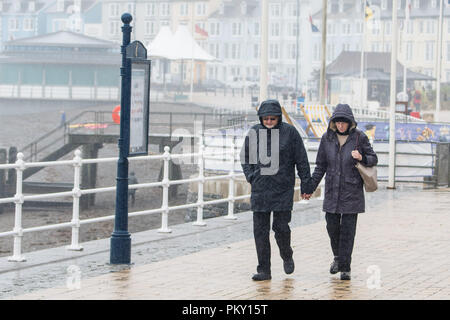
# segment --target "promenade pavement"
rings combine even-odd
[[[445,189],[396,191],[390,190],[379,191],[382,199],[359,216],[352,265],[352,281],[341,281],[338,274],[333,276],[328,272],[332,257],[325,222],[322,218],[317,222],[292,228],[292,243],[296,268],[293,274],[285,275],[282,264],[272,232],[272,281],[256,282],[250,280],[257,263],[253,239],[251,238],[151,263],[134,265],[119,271],[88,278],[80,278],[79,287],[64,285],[15,296],[9,299],[175,299],[179,300],[214,299],[222,300],[235,299],[358,299],[436,299],[449,300],[450,293],[450,188]],[[247,229],[251,221],[251,213],[245,213],[239,218],[246,221]],[[315,210],[321,209],[316,205]]]

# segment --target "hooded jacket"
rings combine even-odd
[[[313,186],[315,190],[326,172],[325,181],[325,195],[323,205],[323,211],[331,213],[337,213],[348,214],[361,213],[365,211],[365,202],[363,186],[363,181],[356,167],[357,160],[353,159],[351,152],[357,149],[363,158],[362,163],[366,166],[370,167],[376,165],[378,161],[376,153],[373,150],[367,137],[364,132],[356,128],[357,124],[354,118],[353,113],[349,105],[345,104],[338,104],[330,119],[327,132],[322,136],[317,155],[316,162],[316,167],[312,176]],[[345,118],[351,121],[348,139],[341,148],[339,144],[336,131],[335,118]],[[357,136],[358,138],[358,148],[357,145]]]
[[[254,125],[246,136],[244,144],[241,150],[241,164],[247,180],[251,185],[251,205],[252,211],[258,212],[281,211],[291,211],[293,206],[293,200],[295,180],[295,165],[297,169],[301,181],[301,193],[312,193],[310,169],[306,151],[302,140],[297,130],[292,126],[282,121],[282,113],[280,103],[276,100],[267,100],[262,103],[258,111],[258,115],[260,119],[260,124]],[[280,117],[276,126],[271,129],[265,128],[261,117],[275,115]]]

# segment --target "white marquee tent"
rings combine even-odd
[[[174,35],[168,26],[163,26],[153,41],[148,46],[148,54],[150,57],[161,58],[165,58],[169,60],[184,60],[207,61],[212,61],[217,59],[201,48],[193,38],[186,26],[180,25]]]

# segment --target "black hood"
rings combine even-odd
[[[280,125],[282,121],[282,110],[279,101],[272,99],[271,100],[267,100],[262,102],[258,110],[258,116],[262,125],[263,125],[262,118],[262,117],[267,116],[273,115],[281,117],[276,127]]]
[[[351,123],[349,131],[357,127],[357,123],[354,118],[353,112],[348,104],[338,104],[335,109],[335,110],[332,115],[329,122],[329,128],[333,130],[334,131],[336,131],[335,119],[340,118],[344,118],[350,121]]]

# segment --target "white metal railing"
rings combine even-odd
[[[113,220],[115,215],[80,220],[80,197],[83,195],[116,191],[116,187],[104,187],[89,189],[80,189],[81,165],[86,164],[116,162],[119,157],[90,159],[82,159],[81,151],[77,149],[73,160],[68,160],[45,162],[25,162],[23,153],[18,153],[17,160],[14,164],[0,164],[0,169],[16,169],[16,192],[14,197],[0,198],[0,204],[15,203],[15,221],[13,231],[0,232],[0,237],[14,236],[13,256],[9,257],[8,261],[20,262],[26,260],[22,253],[22,238],[25,233],[72,227],[71,243],[66,250],[80,251],[84,248],[80,244],[79,233],[80,225]],[[217,154],[207,154],[202,142],[199,147],[199,152],[182,154],[171,154],[168,145],[164,149],[164,153],[160,155],[153,155],[133,157],[128,158],[129,161],[148,160],[164,160],[162,182],[141,183],[129,185],[129,189],[160,187],[164,188],[161,208],[133,212],[129,213],[129,217],[162,213],[161,227],[157,232],[166,233],[172,232],[168,226],[168,215],[170,211],[197,207],[197,219],[192,225],[199,226],[207,225],[203,220],[203,209],[205,205],[209,205],[228,202],[228,214],[223,218],[233,220],[238,219],[234,214],[234,201],[249,199],[251,194],[235,196],[235,178],[244,176],[244,174],[235,172],[235,166],[239,158],[234,139],[229,152],[222,151],[231,156],[229,160],[232,164],[228,174],[212,176],[204,176],[204,160]],[[43,167],[65,166],[72,166],[74,170],[73,191],[31,195],[23,195],[23,172],[27,167]],[[73,200],[72,220],[68,222],[27,228],[22,228],[22,206],[25,201],[65,197],[71,196]],[[178,180],[169,180],[169,161],[197,156],[199,175],[194,178]],[[198,195],[196,203],[173,206],[169,206],[169,189],[171,185],[198,182]],[[229,193],[227,198],[204,201],[204,182],[218,179],[229,179]],[[322,191],[318,199],[324,199]],[[296,186],[296,190],[301,189]],[[323,192],[323,183],[321,187]]]

